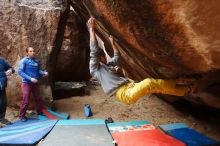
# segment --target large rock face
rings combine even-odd
[[[220,2],[216,0],[209,2],[204,0],[170,1],[150,1],[146,0],[136,1],[130,1],[124,0],[116,1],[94,0],[78,1],[72,0],[72,5],[74,5],[76,11],[86,20],[91,15],[98,20],[96,27],[97,28],[97,32],[105,41],[108,47],[107,35],[111,34],[116,38],[118,47],[120,51],[122,59],[121,63],[130,78],[141,80],[147,77],[162,78],[173,78],[191,75],[199,74],[205,79],[201,81],[199,88],[200,91],[207,90],[209,85],[220,81],[219,78],[220,60],[220,39],[219,34],[220,22],[220,10],[218,7]],[[200,101],[200,103],[206,103],[204,95],[203,97],[184,97],[191,101]],[[219,103],[216,107],[220,108],[220,100],[216,97],[212,97]],[[211,79],[210,74],[214,75]]]
[[[190,97],[186,95],[185,99],[214,107],[220,108],[220,100],[219,96],[220,82],[220,33],[218,33],[220,26],[220,10],[218,7],[220,3],[218,0],[213,0],[209,2],[204,0],[196,0],[174,1],[169,0],[165,1],[133,0],[108,1],[104,0],[55,0],[51,1],[45,0],[1,0],[0,3],[0,40],[0,55],[7,58],[16,68],[19,60],[25,55],[24,48],[30,46],[34,47],[37,51],[37,56],[42,62],[42,67],[47,69],[50,73],[49,77],[43,81],[42,88],[44,98],[52,99],[51,94],[51,89],[55,81],[72,81],[89,80],[88,64],[89,60],[88,49],[88,34],[85,23],[91,15],[95,17],[97,21],[96,25],[97,33],[104,41],[108,51],[112,54],[112,50],[108,40],[109,33],[114,36],[121,55],[121,64],[127,76],[135,80],[140,81],[147,77],[172,79],[178,77],[199,75],[203,77],[199,82],[199,95]],[[20,95],[20,79],[15,75],[9,82],[9,86],[8,91],[13,91],[8,94],[11,99],[17,98],[16,95]],[[74,10],[69,7],[72,6]]]
[[[92,1],[86,0],[84,4],[93,16],[102,23],[102,24],[107,30],[107,34],[113,34],[118,40],[119,45],[124,46],[121,51],[123,59],[129,58],[128,67],[133,69],[127,69],[128,72],[137,79],[142,79],[148,75],[155,77],[160,77],[162,76],[170,78],[185,74],[207,72],[211,70],[215,70],[220,68],[219,49],[219,34],[217,33],[219,26],[220,9],[218,7],[219,1],[213,1],[210,3],[204,0],[200,1],[193,0],[181,2],[177,1],[148,1],[144,0],[140,1],[102,1],[96,0]],[[138,66],[137,68],[132,67],[133,65]],[[79,5],[76,1],[74,5]],[[101,32],[103,30],[97,29]],[[137,71],[140,74],[136,74]]]
[[[68,73],[71,73],[71,76],[78,76],[81,80],[87,80],[89,75],[88,70],[82,70],[82,67],[80,68],[78,64],[73,65],[63,66],[63,68],[57,68],[56,63],[63,65],[63,61],[67,64],[71,64],[75,57],[78,60],[86,60],[87,56],[85,45],[80,49],[79,38],[78,32],[82,29],[76,24],[76,17],[66,1],[59,0],[55,1],[37,0],[32,1],[24,0],[0,0],[0,30],[1,34],[0,39],[0,56],[4,57],[15,67],[17,72],[17,67],[20,59],[25,56],[25,48],[30,46],[36,49],[37,57],[41,60],[42,68],[48,70],[50,74],[48,78],[44,79],[41,86],[42,97],[48,101],[52,100],[52,96],[51,87],[53,87],[53,83],[57,80],[55,75],[58,71],[61,75],[59,76],[70,76]],[[8,89],[7,87],[8,94],[9,104],[15,105],[19,105],[21,100],[20,78],[17,74],[10,78],[9,77]],[[70,54],[68,59],[62,59],[68,52],[64,54],[60,53],[61,48],[64,48],[68,50],[77,53],[73,54]],[[66,25],[75,26],[75,27],[70,29],[73,35],[70,36],[66,35],[68,32]],[[75,73],[68,70],[78,67],[79,71]],[[83,61],[80,66],[88,67],[87,63]],[[69,40],[71,44],[65,43]],[[70,78],[70,82],[72,79],[74,82],[74,78]],[[80,70],[81,74],[79,75]]]
[[[31,46],[36,49],[37,57],[41,60],[42,68],[46,68],[47,56],[52,50],[55,38],[57,31],[59,19],[61,16],[63,8],[56,8],[51,5],[51,7],[48,7],[49,3],[44,7],[36,6],[38,7],[33,7],[32,4],[24,1],[1,1],[0,7],[1,19],[0,25],[1,33],[2,34],[0,38],[1,42],[0,50],[1,56],[5,57],[12,64],[13,64],[17,72],[17,67],[20,59],[25,56],[25,48]],[[10,79],[7,90],[8,100],[8,104],[14,104],[18,105],[21,100],[21,92],[20,85],[21,79],[17,75],[8,79]],[[46,94],[46,98],[52,98],[50,97],[51,92]]]

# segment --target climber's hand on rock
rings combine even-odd
[[[114,42],[114,39],[112,35],[110,35],[109,38],[111,44],[115,43]]]
[[[90,17],[89,21],[88,19],[88,25],[89,29],[94,29],[94,23],[95,19],[93,17]]]

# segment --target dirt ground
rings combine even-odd
[[[97,118],[106,119],[111,116],[114,121],[123,121],[142,120],[146,120],[150,122],[155,126],[157,126],[161,124],[165,124],[178,122],[182,122],[186,124],[196,130],[200,132],[217,140],[220,140],[220,111],[212,110],[193,106],[189,103],[185,102],[178,102],[174,104],[170,104],[163,100],[153,95],[146,96],[141,99],[136,103],[132,105],[126,105],[119,102],[113,97],[107,97],[99,86],[94,86],[90,91],[90,95],[84,96],[77,96],[53,101],[57,111],[70,114],[72,119],[80,119],[85,118],[84,113],[84,104],[90,104],[93,114],[92,118]],[[11,120],[16,120],[15,116],[18,112],[13,109],[8,107],[7,113],[7,117]]]

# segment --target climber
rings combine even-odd
[[[5,120],[5,116],[7,105],[6,89],[7,83],[7,76],[9,76],[13,73],[15,72],[11,65],[10,66],[4,58],[0,58],[0,127],[7,125],[9,125],[12,123],[6,119]]]
[[[119,52],[116,47],[113,37],[109,37],[110,42],[114,51],[114,57],[110,57],[106,55],[104,51],[98,47],[98,44],[96,36],[94,27],[95,27],[94,19],[92,16],[88,21],[89,32],[90,34],[90,61],[89,65],[90,69],[90,73],[92,77],[98,80],[102,87],[105,93],[109,96],[115,95],[118,100],[126,104],[131,104],[135,103],[138,99],[147,94],[155,93],[170,94],[168,95],[182,96],[194,92],[196,87],[194,79],[187,78],[172,80],[156,79],[148,78],[138,83],[129,80],[123,77],[118,76],[111,70],[111,66],[117,65],[119,58]]]
[[[26,50],[27,56],[26,56],[21,60],[19,64],[18,73],[22,78],[22,83],[21,87],[22,89],[22,93],[23,99],[21,103],[20,110],[19,119],[20,117],[21,121],[26,122],[27,120],[27,118],[25,116],[26,112],[29,102],[30,94],[32,93],[36,103],[36,107],[37,111],[38,114],[42,113],[42,109],[43,107],[40,95],[38,84],[38,80],[39,80],[41,76],[47,76],[48,74],[48,72],[40,69],[40,62],[35,57],[35,52],[33,48],[31,47],[27,47]]]

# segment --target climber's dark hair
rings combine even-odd
[[[98,52],[98,56],[102,56],[105,55],[104,50],[103,49],[99,49]]]

